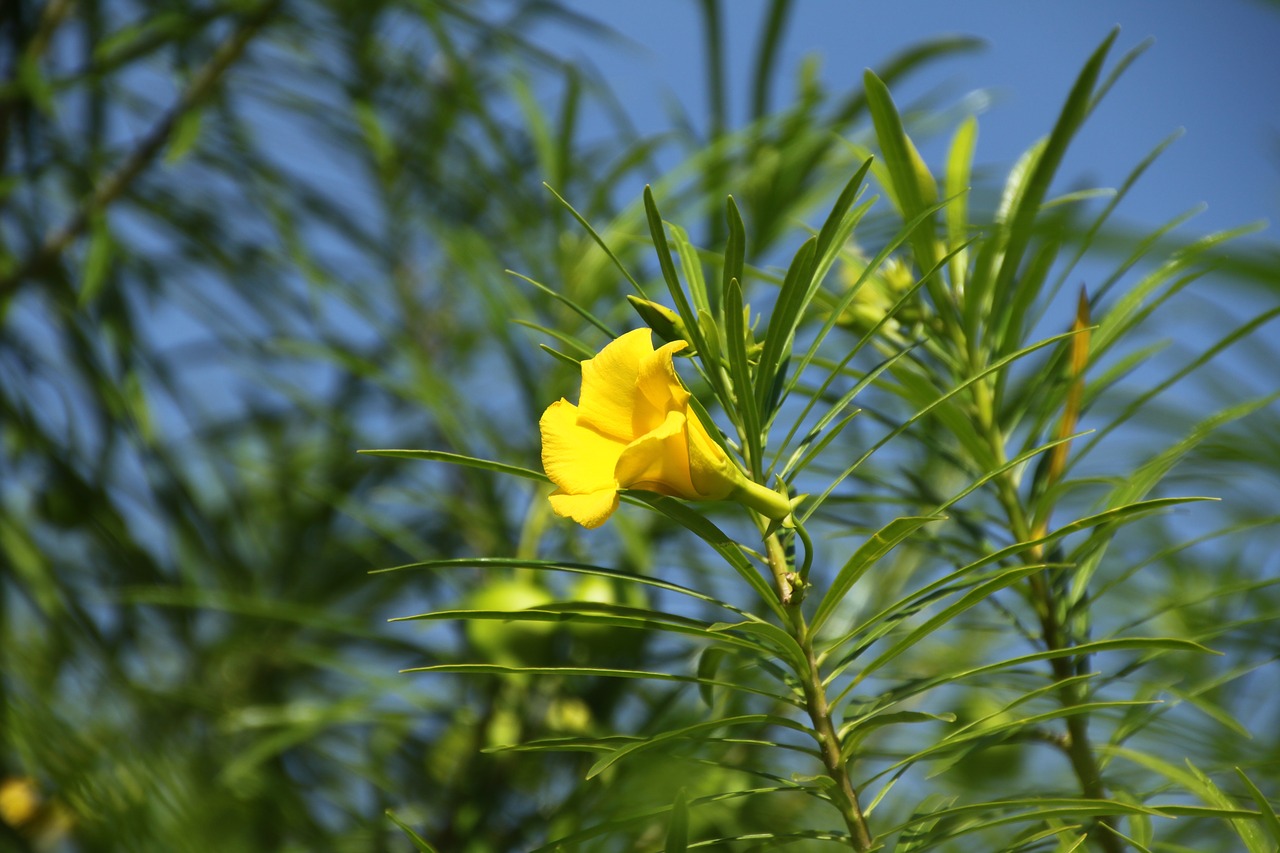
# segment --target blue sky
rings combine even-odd
[[[994,97],[981,115],[977,162],[1004,167],[1051,126],[1077,72],[1114,25],[1122,28],[1111,62],[1150,37],[1155,42],[1123,77],[1080,135],[1061,173],[1067,182],[1088,179],[1102,186],[1116,186],[1140,159],[1171,132],[1183,127],[1185,134],[1150,171],[1119,212],[1125,221],[1156,224],[1203,201],[1209,207],[1191,226],[1197,234],[1261,219],[1275,220],[1280,209],[1280,100],[1274,90],[1280,74],[1280,5],[1259,0],[1156,0],[1113,2],[956,2],[952,0],[901,0],[873,3],[850,0],[796,1],[782,50],[774,107],[792,90],[799,61],[816,53],[829,91],[856,85],[865,66],[874,68],[905,46],[942,34],[967,34],[985,39],[987,48],[935,64],[893,91],[900,104],[940,87],[957,99],[967,92],[986,90]],[[706,116],[701,22],[697,3],[681,0],[606,3],[572,0],[567,5],[616,29],[636,45],[630,48],[560,31],[539,40],[595,67],[624,103],[642,131],[669,128],[667,105],[675,97],[691,116]],[[751,64],[766,1],[732,0],[724,3],[734,120],[746,113]]]

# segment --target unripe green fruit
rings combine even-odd
[[[589,575],[582,578],[572,589],[568,599],[581,603],[611,605],[620,603],[612,581],[602,576]],[[572,635],[578,639],[595,641],[608,636],[613,630],[612,626],[589,623],[576,623],[570,622],[568,627]]]
[[[556,624],[552,622],[520,621],[503,621],[485,619],[468,621],[465,629],[468,640],[480,655],[494,662],[509,664],[523,664],[545,659]],[[520,579],[505,579],[488,582],[474,592],[465,603],[463,609],[511,612],[538,608],[554,600],[550,592],[535,583]]]
[[[636,663],[647,638],[646,630],[626,626],[576,621],[568,621],[565,626],[569,640],[568,653],[571,660],[582,665],[605,666],[630,666]],[[566,600],[579,603],[583,612],[591,612],[591,604],[636,609],[645,609],[650,605],[644,587],[636,583],[616,581],[604,576],[588,575],[578,580],[567,593]]]
[[[955,712],[959,723],[969,723],[981,720],[976,728],[980,731],[991,731],[993,735],[992,743],[970,754],[954,766],[953,771],[965,788],[999,787],[1022,772],[1027,744],[1017,741],[1017,729],[1012,727],[1019,717],[1013,711],[1002,711],[1003,704],[994,698],[978,693],[969,693]]]
[[[618,597],[612,581],[605,577],[597,575],[589,575],[582,578],[573,588],[571,598],[576,601],[603,604],[618,604]]]

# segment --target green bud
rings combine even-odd
[[[666,306],[628,294],[626,298],[648,327],[664,342],[684,341],[690,344],[690,348],[680,353],[682,355],[693,355],[692,340],[679,314]]]

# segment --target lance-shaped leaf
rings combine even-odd
[[[661,733],[645,740],[631,743],[598,760],[587,772],[586,778],[593,778],[627,756],[669,745],[674,741],[692,739],[724,727],[747,726],[772,726],[785,728],[815,736],[810,728],[794,720],[774,714],[747,714],[698,723]]]
[[[860,546],[841,568],[830,586],[821,598],[811,621],[810,632],[816,635],[845,597],[854,584],[884,556],[922,526],[932,522],[944,520],[944,516],[906,517],[893,520],[879,530]]]

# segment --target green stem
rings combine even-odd
[[[792,511],[791,504],[786,497],[774,490],[753,481],[744,474],[738,473],[739,482],[728,497],[754,510],[761,515],[771,520],[778,521],[786,518]]]
[[[767,556],[789,616],[787,628],[803,650],[806,667],[800,678],[807,712],[812,723],[826,774],[833,783],[830,800],[841,814],[849,833],[851,847],[860,853],[864,853],[873,847],[873,840],[855,788],[852,784],[836,730],[809,630],[799,606],[799,598],[791,596],[794,573],[790,570],[779,535],[775,533],[766,538]]]
[[[1071,713],[1066,719],[1068,736],[1062,744],[1085,797],[1100,800],[1108,798],[1097,759],[1088,736],[1088,715]],[[1042,572],[1029,577],[1032,596],[1046,649],[1053,651],[1067,649],[1073,644],[1058,616],[1058,604],[1053,587]],[[1034,532],[1023,508],[1012,473],[1008,471],[997,479],[997,495],[1009,521],[1010,528],[1017,541],[1026,542],[1033,538]],[[993,394],[985,381],[975,385],[980,426],[989,437],[996,464],[1003,465],[1007,462],[1003,436],[995,416]],[[1059,700],[1065,708],[1074,708],[1087,699],[1082,685],[1067,682],[1075,675],[1075,658],[1061,657],[1050,660],[1054,678],[1060,682]],[[1110,830],[1115,827],[1115,818],[1101,815],[1096,822],[1105,826],[1089,833],[1091,839],[1105,853],[1125,853],[1125,845],[1120,836]],[[1027,552],[1025,562],[1040,561],[1042,554],[1038,547]],[[1041,516],[1048,519],[1048,509]]]

